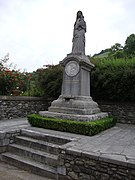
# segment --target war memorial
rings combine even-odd
[[[99,108],[97,103],[93,101],[91,96],[90,95],[90,74],[91,70],[94,66],[90,61],[88,57],[85,54],[85,43],[86,23],[84,17],[81,11],[78,11],[77,14],[76,20],[74,26],[73,35],[73,39],[72,52],[65,57],[60,63],[63,67],[63,78],[62,89],[60,97],[56,100],[52,102],[51,107],[49,107],[48,111],[42,112],[40,112],[40,115],[45,116],[52,117],[56,117],[64,119],[70,119],[80,121],[89,121],[103,118],[109,115],[106,113],[102,113]]]
[[[88,136],[77,134],[46,129],[31,126],[26,118],[19,118],[17,119],[13,119],[0,121],[0,179],[5,180],[18,179],[27,180],[33,179],[40,180],[46,179],[67,180],[135,180],[135,125],[127,124],[117,124],[113,127],[94,136]],[[82,11],[78,11],[74,27],[72,52],[69,54],[60,62],[63,67],[63,81],[61,94],[59,98],[53,102],[47,111],[40,111],[41,116],[54,117],[62,119],[75,120],[75,122],[79,121],[85,122],[94,121],[108,116],[108,114],[101,112],[97,103],[93,101],[90,95],[90,72],[94,65],[93,65],[85,54],[85,41],[86,25]]]

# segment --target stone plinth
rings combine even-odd
[[[87,56],[78,55],[74,55],[70,54],[62,61],[60,62],[63,67],[64,67],[63,76],[62,92],[59,98],[56,100],[52,102],[51,107],[48,108],[48,111],[40,112],[41,116],[56,117],[63,119],[70,119],[82,121],[90,121],[103,118],[104,117],[108,116],[108,114],[106,113],[102,113],[99,108],[97,103],[93,101],[91,97],[90,96],[90,72],[91,70],[94,66],[90,61]]]
[[[69,120],[83,121],[88,122],[98,120],[104,118],[108,116],[108,113],[104,113],[102,112],[94,114],[88,115],[72,114],[60,113],[54,112],[44,111],[40,111],[39,113],[41,116],[50,117]]]
[[[92,100],[92,98],[88,96],[81,96],[75,97],[75,96],[70,97],[66,96],[60,96],[58,99],[52,102],[51,107],[48,108],[49,112],[56,112],[61,113],[72,114],[89,115],[99,113],[100,113],[100,109],[98,108],[98,104]]]

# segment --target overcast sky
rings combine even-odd
[[[58,64],[67,54],[71,52],[72,46],[72,41],[73,27],[76,17],[76,13],[79,9],[83,12],[85,21],[87,25],[86,42],[86,55],[92,55],[99,52],[103,49],[109,48],[116,43],[121,43],[123,46],[126,39],[130,34],[135,33],[135,0],[0,0],[0,58],[4,57],[8,52],[9,54],[10,61],[18,65],[16,66],[22,70],[26,70],[30,72],[42,67],[47,64]]]

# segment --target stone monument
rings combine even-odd
[[[85,54],[85,40],[86,26],[86,22],[84,21],[84,17],[82,12],[78,10],[76,20],[74,25],[73,38],[72,52],[65,57],[60,63],[63,67],[63,78],[62,89],[60,97],[56,100],[52,102],[50,108],[49,106],[48,111],[43,111],[39,112],[40,114],[41,115],[49,117],[55,117],[63,119],[69,119],[81,121],[90,121],[103,118],[104,117],[108,116],[108,114],[106,113],[102,113],[99,108],[97,103],[93,101],[91,97],[90,96],[90,74],[91,70],[94,66],[90,61],[88,57]]]

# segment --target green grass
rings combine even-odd
[[[108,57],[109,52],[106,52],[95,56],[94,58],[101,58]]]
[[[92,59],[92,63],[93,63],[98,67],[101,69],[102,68],[109,68],[110,70],[115,69],[124,69],[131,68],[135,68],[135,56],[134,58],[128,59],[124,59],[120,58],[122,59],[110,58],[111,59],[107,58],[94,58]]]
[[[98,133],[115,125],[116,123],[116,119],[112,117],[108,117],[103,119],[90,122],[83,122],[71,120],[65,120],[54,118],[43,117],[39,115],[35,114],[33,114],[28,116],[28,120],[31,125],[35,127],[43,128],[48,129],[60,131],[73,133],[78,134],[86,135],[91,136],[98,134]]]

